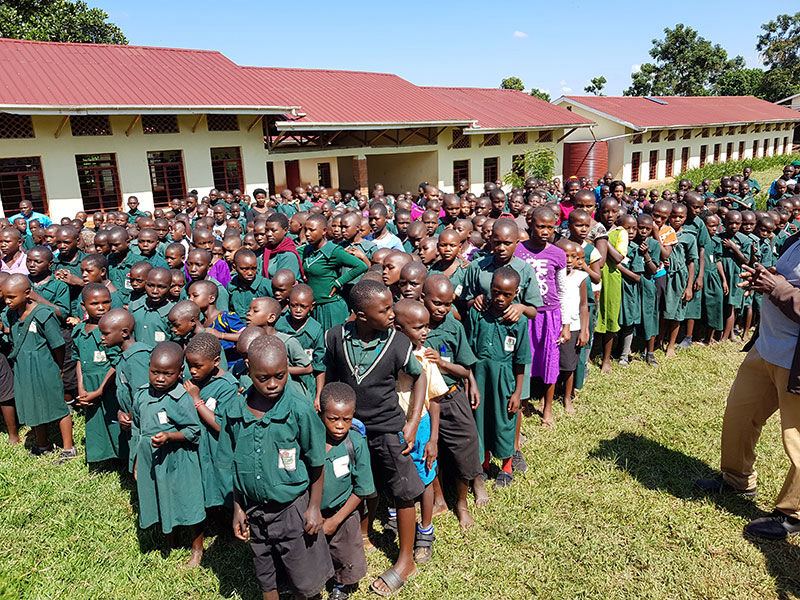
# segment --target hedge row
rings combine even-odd
[[[800,154],[787,154],[720,163],[708,164],[703,167],[684,171],[675,177],[675,189],[677,189],[678,183],[681,179],[690,179],[695,186],[705,179],[718,180],[722,177],[737,174],[741,174],[745,166],[750,166],[754,172],[766,170],[776,166],[784,166],[795,160],[800,160]],[[763,186],[765,182],[760,182]]]

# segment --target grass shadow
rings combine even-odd
[[[599,460],[613,462],[617,469],[628,474],[648,489],[664,491],[680,499],[689,501],[706,499],[722,509],[748,521],[766,515],[752,500],[733,494],[707,494],[695,487],[694,483],[697,479],[713,477],[718,472],[703,461],[667,447],[658,442],[634,433],[622,432],[612,439],[602,440],[589,456]],[[774,580],[777,595],[781,600],[800,596],[800,571],[796,568],[800,561],[800,547],[785,542],[772,542],[746,537],[744,538],[763,553],[767,570]]]

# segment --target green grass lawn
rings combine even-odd
[[[543,431],[536,416],[525,419],[529,470],[508,489],[491,493],[492,504],[475,513],[477,527],[463,534],[451,513],[438,518],[434,559],[408,585],[400,597],[453,599],[478,598],[657,598],[788,598],[800,592],[800,550],[794,543],[755,543],[742,537],[743,524],[770,509],[788,467],[775,417],[768,423],[759,446],[760,495],[755,502],[730,497],[711,499],[698,496],[692,489],[693,479],[710,474],[719,461],[719,435],[726,394],[742,356],[734,344],[720,347],[692,349],[654,369],[639,361],[603,377],[595,367],[578,401],[579,414],[569,417],[557,409],[555,429]],[[211,539],[201,568],[187,570],[188,548],[165,552],[159,535],[138,531],[130,479],[113,471],[92,471],[80,459],[59,467],[50,458],[30,459],[22,447],[10,447],[0,440],[0,592],[10,598],[259,598],[247,547],[228,538]],[[378,552],[369,557],[370,579],[389,565],[394,546],[387,542],[380,544],[390,555]],[[82,448],[82,422],[77,419],[76,434]],[[356,597],[369,597],[365,584]]]

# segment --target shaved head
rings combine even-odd
[[[287,352],[284,343],[278,338],[274,336],[266,334],[253,340],[250,345],[248,351],[248,360],[251,366],[257,368],[272,365],[281,365],[288,366]]]
[[[193,302],[189,300],[182,300],[175,304],[169,312],[168,315],[168,319],[178,321],[195,318],[199,318],[200,310],[198,306]]]
[[[109,311],[109,312],[102,316],[99,322],[100,327],[108,326],[113,328],[128,329],[129,331],[133,331],[135,323],[133,315],[125,309],[117,308]]]

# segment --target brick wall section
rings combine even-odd
[[[353,157],[353,168],[355,184],[356,189],[359,189],[361,193],[365,195],[369,193],[369,188],[367,164],[366,158]]]

